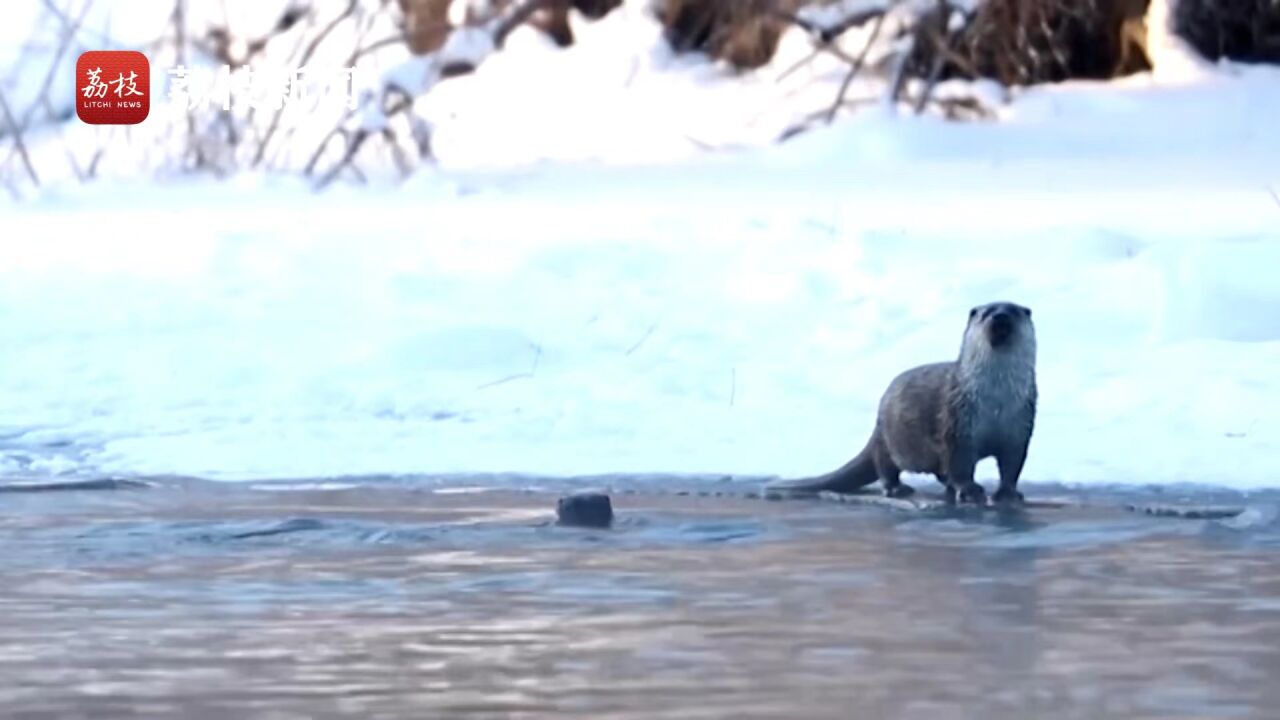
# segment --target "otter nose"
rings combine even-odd
[[[1008,310],[1002,309],[997,309],[991,316],[991,321],[994,323],[1010,323],[1013,319],[1013,315]]]

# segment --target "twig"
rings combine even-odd
[[[494,48],[501,48],[507,36],[539,10],[551,5],[556,0],[527,0],[493,22],[491,33]],[[369,129],[361,127],[352,134],[343,158],[322,177],[316,185],[318,191],[332,182],[344,169],[351,165],[357,153],[373,134]],[[352,117],[349,112],[335,129],[326,136],[306,166],[305,174],[312,174],[319,159],[331,139],[340,134],[345,134],[341,127]],[[389,107],[382,112],[383,118],[388,122],[396,115],[412,107],[412,97],[401,91]],[[463,69],[445,67],[438,70],[441,79],[472,70],[469,64]],[[381,135],[387,136],[386,131],[379,131]],[[386,99],[385,93],[382,102]]]
[[[785,79],[801,67],[811,62],[821,53],[828,52],[848,63],[856,62],[834,43],[846,32],[854,27],[860,26],[873,19],[878,21],[869,45],[874,38],[874,33],[879,33],[879,27],[887,13],[887,8],[860,12],[843,19],[840,23],[829,28],[821,28],[793,14],[777,11],[772,12],[773,15],[798,26],[813,36],[815,47],[811,53],[791,66],[778,76],[778,81]],[[862,54],[865,58],[865,47]]]
[[[916,101],[914,111],[916,115],[921,114],[925,108],[935,89],[938,80],[945,64],[945,59],[939,54],[935,54],[928,78],[925,87]]]
[[[101,159],[105,153],[105,148],[99,147],[95,151],[87,170],[87,175],[89,179],[94,179],[97,177],[98,167]]]
[[[815,122],[826,117],[828,110],[818,110],[807,114],[801,121],[786,128],[775,141],[784,142],[810,129]],[[843,103],[842,107],[853,108],[875,104],[883,100],[878,96],[848,99]]]
[[[41,90],[23,115],[21,129],[24,133],[29,127],[36,110],[42,103],[49,110],[47,98],[54,79],[57,75],[56,71],[60,65],[63,57],[80,29],[91,5],[92,1],[85,2],[78,17],[72,21],[54,7],[50,0],[45,0],[45,4],[54,14],[60,18],[65,29],[52,63],[43,80]]]
[[[1275,202],[1278,208],[1280,205],[1280,191],[1274,186],[1268,188],[1270,194],[1272,198]]]
[[[897,61],[891,84],[886,94],[885,101],[890,111],[894,111],[906,83],[908,62],[915,49],[915,36],[909,36],[907,46],[903,51]]]
[[[359,0],[349,0],[348,4],[343,12],[328,23],[312,40],[306,47],[296,65],[299,69],[305,67],[318,49],[323,40],[329,35],[344,21],[353,15],[358,6]],[[266,154],[267,148],[277,131],[284,112],[284,103],[280,107],[275,109],[272,119],[259,145],[251,162],[251,167],[256,167],[261,164]]]
[[[359,0],[349,0],[348,4],[344,11],[336,17],[321,30],[307,47],[304,51],[299,65],[304,66],[309,61],[325,38],[335,30],[338,26],[355,12],[358,6]]]
[[[625,352],[626,357],[632,355],[635,351],[639,349],[644,342],[651,336],[659,324],[655,322],[651,325],[635,344]]]
[[[401,36],[397,35],[383,38],[367,45],[356,49],[348,58],[346,65],[351,67],[360,59],[381,49],[386,47],[403,43],[405,39]]]
[[[789,67],[778,76],[776,80],[781,81],[785,79],[805,65],[813,61],[816,57],[824,52],[825,48],[821,45],[816,45],[812,51],[806,56]]]
[[[186,45],[186,13],[185,6],[186,0],[175,0],[174,8],[170,18],[174,29],[174,44],[175,58],[178,65],[185,65]]]
[[[327,186],[340,174],[342,170],[353,162],[354,158],[370,135],[369,131],[364,128],[358,128],[353,134],[342,159],[336,164],[317,182],[316,189],[320,190]]]
[[[941,50],[949,44],[945,36],[951,15],[951,6],[948,0],[937,0],[936,18],[931,18],[926,15],[919,20],[919,32],[927,32],[932,51],[933,58],[925,86],[915,104],[914,111],[916,115],[920,115],[924,110],[933,94],[946,63],[946,59]],[[935,19],[939,28],[929,28],[930,22]]]
[[[65,154],[72,169],[77,178],[80,182],[84,182],[87,180],[87,176],[79,164],[70,148],[64,148]]]
[[[770,11],[771,15],[796,25],[812,35],[822,45],[829,45],[850,29],[862,25],[871,20],[885,15],[888,10],[887,6],[865,10],[849,15],[836,24],[825,27],[814,24],[792,13],[776,10]]]
[[[14,116],[2,90],[0,90],[0,109],[3,113],[5,121],[9,127],[18,153],[32,182],[38,187],[41,183],[32,163],[23,139],[23,130],[19,126]]]
[[[736,396],[736,366],[731,371],[731,384],[730,407],[734,407]]]
[[[478,386],[476,390],[481,390],[496,386],[520,379],[532,379],[535,375],[538,368],[542,351],[541,345],[535,346],[536,352],[531,369],[527,372],[515,374]]]
[[[826,120],[828,124],[832,123],[839,109],[844,103],[845,97],[853,80],[863,67],[872,46],[878,38],[884,22],[885,15],[882,13],[876,17],[875,24],[865,45],[845,76],[835,100],[828,112]]]
[[[555,0],[526,0],[512,11],[497,21],[493,31],[493,42],[495,48],[501,48],[509,34],[529,19],[539,10],[547,7],[553,4]]]
[[[355,114],[355,110],[348,110],[340,121],[326,136],[321,142],[304,168],[304,174],[308,176],[313,174],[316,166],[325,149],[333,138],[343,134],[344,130],[344,126]]]
[[[356,155],[364,144],[373,134],[368,128],[360,127],[354,133],[342,160],[327,172],[316,185],[316,190],[321,190],[333,181],[341,172],[344,168],[352,164]],[[384,114],[388,121],[393,116],[410,108],[412,103],[408,95],[398,92],[398,96],[391,107]],[[307,167],[314,168],[314,161],[327,143],[328,137],[317,151],[317,155]]]
[[[944,42],[939,42],[935,37],[934,51],[955,65],[967,75],[971,79],[976,79],[981,77],[982,75],[970,60],[951,48]]]

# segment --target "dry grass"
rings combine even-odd
[[[660,11],[668,42],[678,52],[704,52],[715,58],[723,60],[738,68],[748,69],[764,65],[772,58],[781,35],[789,23],[785,16],[804,4],[804,0],[665,0]]]
[[[1145,50],[1146,34],[1144,19],[1148,0],[986,0],[958,31],[949,30],[946,11],[935,11],[917,27],[917,41],[908,72],[918,78],[940,72],[941,77],[991,78],[1009,86],[1061,81],[1075,78],[1106,79],[1151,69]]]

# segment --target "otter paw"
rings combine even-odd
[[[885,497],[902,499],[912,496],[915,492],[914,488],[905,484],[899,484],[895,486],[884,489],[884,493]]]
[[[987,500],[985,490],[979,485],[975,484],[968,487],[962,488],[959,492],[960,501],[979,505],[985,505]]]
[[[994,502],[1002,504],[1022,504],[1024,501],[1024,495],[1015,489],[1000,489],[991,497]]]

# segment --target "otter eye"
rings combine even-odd
[[[979,308],[974,306],[969,312],[969,319],[971,320],[978,314]]]
[[[1027,307],[1019,307],[1024,316],[1029,319],[1032,315],[1031,309]]]

